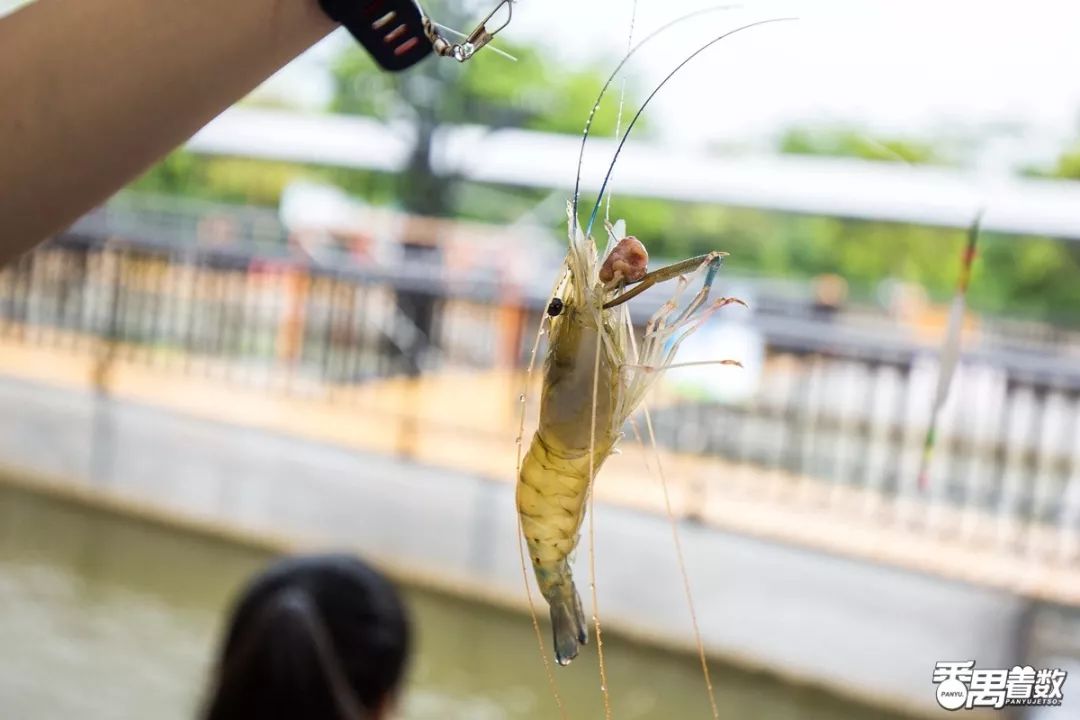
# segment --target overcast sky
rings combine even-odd
[[[650,108],[651,127],[667,142],[694,145],[764,142],[785,127],[798,124],[851,123],[879,133],[929,135],[997,135],[1003,154],[1046,155],[1077,134],[1080,100],[1080,3],[1067,0],[1011,2],[963,0],[818,0],[803,2],[749,2],[739,9],[710,14],[679,25],[650,43],[630,65],[644,88],[656,82],[699,45],[718,34],[753,20],[794,15],[800,20],[754,28],[726,39],[695,60],[667,87]],[[609,68],[625,50],[634,0],[519,0],[507,37],[541,43],[568,66],[597,63]],[[635,35],[638,39],[670,19],[715,4],[698,0],[638,0]],[[276,90],[317,100],[321,86],[314,69],[340,36],[302,60],[276,81]],[[1015,125],[1026,129],[1022,135],[1002,131]]]
[[[676,27],[650,44],[632,64],[631,71],[648,87],[701,43],[722,32],[753,20],[797,14],[799,21],[764,26],[740,33],[707,51],[674,80],[650,107],[650,126],[667,142],[693,145],[762,143],[787,125],[812,123],[852,123],[874,132],[909,134],[990,134],[990,128],[1015,125],[1027,128],[1022,137],[996,141],[1005,153],[1044,154],[1077,134],[1080,98],[1080,3],[1070,0],[812,0],[791,2],[746,0],[738,10],[713,13]],[[518,0],[507,37],[541,43],[568,66],[601,63],[608,68],[625,50],[634,0]],[[275,78],[272,90],[312,104],[322,99],[327,88],[321,67],[327,54],[346,39],[339,34]],[[682,14],[714,5],[704,0],[637,0],[636,38]],[[0,0],[0,9],[14,2]]]
[[[1022,120],[1049,127],[1072,127],[1080,106],[1080,3],[1067,0],[1010,2],[947,0],[816,0],[812,2],[746,2],[743,9],[697,19],[656,42],[648,55],[647,68],[652,77],[674,66],[696,40],[753,19],[796,14],[801,20],[753,29],[724,41],[701,57],[664,99],[665,119],[702,133],[752,130],[766,124],[818,119],[852,120],[901,129],[948,123]],[[521,0],[519,11],[520,34],[550,40],[561,32],[567,37],[562,45],[567,54],[587,55],[599,40],[612,52],[623,48],[633,0]],[[699,0],[638,0],[638,34],[682,13],[710,5]],[[577,12],[581,23],[565,22],[570,12]]]

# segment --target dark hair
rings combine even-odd
[[[393,585],[381,574],[358,559],[347,555],[325,555],[290,558],[277,562],[250,582],[233,611],[205,713],[205,720],[366,720],[375,716],[399,688],[409,647],[409,622],[402,600]]]

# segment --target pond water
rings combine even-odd
[[[177,720],[197,717],[202,689],[230,600],[247,578],[273,558],[268,553],[8,487],[0,480],[0,718],[27,720],[75,717],[85,720]],[[406,720],[537,720],[558,717],[540,662],[531,624],[526,616],[426,591],[406,590],[417,625],[418,645],[399,715]],[[604,644],[615,717],[621,720],[711,717],[697,659],[633,644],[608,633]],[[815,689],[786,685],[767,675],[754,674],[713,663],[713,678],[723,717],[741,720],[878,720],[901,717],[838,699]],[[571,666],[556,671],[570,718],[603,718],[594,647]]]

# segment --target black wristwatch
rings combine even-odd
[[[344,25],[358,42],[362,45],[381,67],[390,71],[400,71],[412,66],[433,52],[433,44],[427,33],[424,14],[414,0],[319,0],[321,8],[331,19]]]
[[[414,0],[319,0],[321,8],[331,19],[344,25],[385,70],[398,71],[410,67],[432,53],[466,63],[479,50],[489,44],[495,36],[508,26],[512,18],[514,0],[499,0],[494,8],[472,32],[466,35],[440,25],[429,18]],[[460,42],[449,41],[439,29],[461,36]]]

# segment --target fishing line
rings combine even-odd
[[[603,333],[602,316],[597,312],[594,318],[598,325],[598,333],[594,363],[589,453],[589,488],[588,503],[589,525],[589,559],[591,594],[593,609],[593,618],[597,641],[598,662],[601,681],[601,692],[604,706],[605,720],[610,720],[612,716],[608,688],[598,604],[598,595],[596,585],[595,562],[594,500],[596,419],[601,348],[603,344],[599,339]]]
[[[715,6],[692,12],[668,22],[655,30],[643,39],[626,54],[618,64],[605,82],[588,116],[583,133],[579,155],[574,190],[571,201],[572,213],[570,234],[573,238],[578,226],[577,221],[578,202],[580,193],[580,184],[585,146],[588,139],[593,121],[596,113],[608,88],[620,71],[635,53],[653,39],[676,24],[710,12],[740,8],[739,4]]]
[[[624,76],[621,81],[619,100],[614,136],[618,137],[620,133],[626,94],[626,79]],[[633,0],[630,24],[627,40],[627,54],[633,50],[632,42],[636,22],[637,6],[637,0]],[[610,212],[613,192],[608,194],[606,201],[605,214],[605,221],[610,223]]]
[[[524,532],[520,514],[515,506],[515,514],[517,518],[517,541],[519,552],[519,560],[533,627],[549,687],[562,719],[567,720],[567,715],[547,653],[529,581],[526,565],[526,554],[524,544]],[[545,312],[541,317],[531,350],[523,384],[519,413],[519,430],[516,440],[516,478],[520,478],[523,461],[523,448],[526,407],[525,399],[529,390],[529,382],[535,366],[536,358],[547,317]],[[552,288],[552,296],[565,280],[565,272]]]
[[[655,457],[657,473],[662,489],[666,514],[671,528],[679,568],[682,579],[686,601],[689,609],[695,641],[708,695],[710,706],[714,720],[719,720],[720,716],[698,621],[680,535],[678,531],[678,523],[672,510],[668,485],[663,469],[648,406],[643,403],[642,407],[648,432],[650,446]],[[646,452],[646,467],[648,468],[648,452],[635,422],[631,424],[638,441]]]
[[[766,24],[795,20],[795,17],[782,17],[758,21],[741,26],[718,36],[697,49],[675,67],[651,92],[631,120],[618,145],[602,185],[585,231],[586,237],[590,234],[600,205],[619,156],[625,143],[638,120],[652,100],[667,83],[686,65],[706,50],[723,40],[742,31]]]

